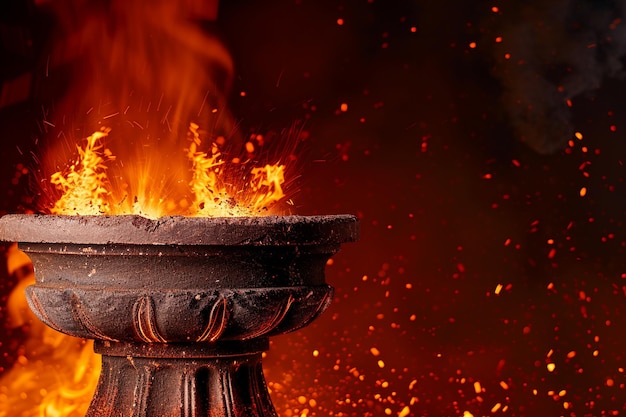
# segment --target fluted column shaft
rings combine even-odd
[[[200,349],[196,346],[184,344],[160,344],[97,343],[96,350],[102,354],[102,371],[96,391],[86,417],[271,417],[277,416],[267,390],[261,363],[262,348],[268,344],[266,339],[219,346],[211,343]],[[228,349],[236,354],[225,354]]]

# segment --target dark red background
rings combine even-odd
[[[626,286],[624,211],[626,207],[624,184],[624,82],[608,78],[596,89],[572,101],[573,126],[584,135],[554,154],[542,155],[521,143],[501,107],[502,84],[492,76],[489,41],[499,34],[488,32],[492,4],[487,2],[335,1],[264,1],[228,0],[221,3],[219,28],[237,63],[237,80],[230,105],[243,126],[276,131],[303,120],[306,133],[298,190],[292,197],[300,214],[354,213],[362,219],[362,238],[358,244],[346,245],[328,268],[327,280],[336,288],[335,304],[314,325],[295,334],[275,339],[265,365],[278,411],[302,409],[297,397],[317,398],[308,415],[384,415],[387,408],[395,416],[408,404],[413,415],[498,415],[506,405],[508,415],[615,415],[611,411],[623,412],[626,395],[624,317]],[[34,90],[31,99],[0,109],[2,212],[17,212],[28,206],[28,174],[14,180],[19,162],[31,167],[39,133],[41,106]],[[3,10],[2,26],[22,28],[33,43],[19,48],[20,37],[12,31],[2,39],[2,80],[27,71],[41,71],[51,19],[23,2],[13,2]],[[7,329],[2,335],[2,367],[10,366],[21,333]],[[5,296],[15,282],[5,277],[0,285]],[[546,369],[548,361],[556,364],[553,373]],[[476,394],[476,380],[485,392]]]

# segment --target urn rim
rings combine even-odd
[[[196,217],[168,216],[155,219],[151,219],[137,215],[116,215],[78,216],[35,214],[9,214],[0,218],[0,242],[101,245],[117,244],[138,245],[209,245],[232,246],[288,246],[338,244],[357,241],[359,237],[359,223],[356,216],[346,214],[307,216],[296,215],[282,216],[234,217]]]

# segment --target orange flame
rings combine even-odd
[[[106,156],[112,159],[109,151],[102,148],[101,139],[107,136],[110,130],[106,129],[96,133],[87,138],[87,143],[84,149],[77,147],[79,154],[78,160],[70,166],[68,172],[64,175],[60,172],[56,172],[51,176],[50,181],[59,190],[64,194],[55,204],[51,211],[58,214],[94,215],[107,213],[107,197],[109,193],[106,188],[108,181],[106,173]]]
[[[9,273],[18,276],[20,280],[10,296],[7,305],[7,310],[10,322],[13,327],[28,327],[30,337],[19,350],[17,361],[13,368],[3,374],[0,380],[0,417],[75,417],[84,416],[96,386],[100,371],[100,360],[93,352],[93,343],[70,337],[52,330],[39,321],[29,310],[24,294],[24,288],[35,282],[29,258],[14,245],[7,252]]]
[[[180,2],[165,0],[117,0],[101,3],[79,0],[49,1],[58,14],[62,35],[49,59],[52,67],[62,68],[61,79],[69,74],[71,82],[63,100],[57,106],[56,119],[44,122],[50,140],[41,162],[42,199],[40,207],[43,211],[60,214],[138,214],[154,218],[166,215],[201,216],[245,216],[277,213],[278,207],[270,208],[283,197],[284,165],[249,160],[255,149],[245,144],[248,159],[223,157],[240,145],[233,118],[226,108],[226,99],[234,78],[233,61],[227,49],[217,37],[202,29],[195,19],[215,19],[218,0],[187,0]],[[87,144],[78,149],[77,159],[74,146],[66,146],[68,138],[87,136]],[[65,169],[65,164],[70,160],[75,162]],[[184,142],[187,135],[192,144]]]
[[[202,142],[198,124],[192,123],[189,129],[190,143],[186,153],[190,166],[191,178],[188,182],[188,192],[178,198],[165,198],[166,193],[154,199],[152,176],[137,175],[137,170],[129,171],[134,167],[130,165],[125,168],[117,167],[114,173],[117,187],[109,180],[107,164],[117,159],[110,150],[104,146],[103,141],[111,133],[111,128],[104,128],[88,137],[84,148],[78,147],[78,159],[64,171],[58,171],[51,175],[50,181],[61,195],[50,209],[51,213],[64,215],[135,214],[156,218],[166,215],[205,216],[252,216],[272,213],[271,207],[284,197],[283,187],[285,165],[278,164],[253,167],[249,173],[242,172],[240,163],[225,163],[217,143],[213,141],[210,152],[199,151]],[[137,194],[129,197],[128,192],[134,188]],[[184,195],[191,196],[191,204]],[[124,182],[130,177],[131,182]]]
[[[256,154],[263,150],[264,142],[242,144],[235,132],[233,118],[224,106],[234,76],[232,60],[228,51],[217,38],[202,30],[195,19],[215,19],[218,0],[112,0],[108,2],[37,0],[38,5],[47,3],[57,12],[63,35],[50,56],[51,78],[56,67],[62,82],[67,72],[72,82],[62,101],[56,104],[58,120],[45,120],[49,141],[41,162],[41,211],[62,215],[135,214],[156,218],[167,215],[198,216],[251,216],[281,213],[280,202],[284,199],[285,164],[267,162]],[[0,417],[71,417],[84,415],[94,392],[100,370],[100,358],[92,352],[92,343],[60,334],[44,326],[28,310],[23,290],[34,278],[31,271],[12,293],[10,301],[13,325],[29,327],[28,337],[13,368],[3,374],[0,380]],[[8,258],[22,266],[29,260],[14,247]],[[87,137],[77,146],[66,146],[75,135]],[[232,150],[243,144],[241,152]]]
[[[285,166],[277,164],[251,168],[252,179],[239,189],[228,185],[224,180],[227,168],[224,164],[217,143],[212,143],[211,154],[197,151],[197,147],[201,144],[200,136],[198,132],[198,125],[192,124],[189,130],[193,136],[188,152],[188,157],[193,163],[193,178],[189,184],[195,196],[193,215],[202,216],[245,216],[258,215],[269,209],[273,204],[284,197],[281,186],[284,182],[284,172]]]

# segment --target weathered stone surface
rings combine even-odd
[[[208,218],[194,217],[164,217],[157,219],[150,219],[135,215],[115,216],[81,216],[31,215],[15,214],[0,217],[0,241],[10,242],[87,244],[88,245],[124,244],[143,245],[215,245],[240,246],[278,246],[336,244],[357,241],[359,232],[358,221],[353,215],[312,216],[283,216]]]

